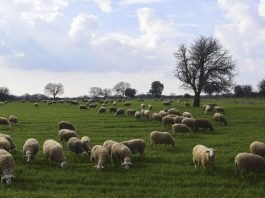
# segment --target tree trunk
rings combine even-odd
[[[200,93],[196,92],[195,93],[193,106],[196,107],[200,107]]]

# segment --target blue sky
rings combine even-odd
[[[158,80],[165,84],[164,94],[176,93],[181,94],[186,91],[180,88],[181,83],[173,76],[175,61],[173,54],[179,44],[184,43],[188,45],[201,35],[213,36],[220,40],[225,47],[230,50],[237,64],[237,75],[235,81],[240,84],[251,84],[255,89],[258,82],[265,77],[264,67],[265,63],[264,55],[265,49],[265,0],[171,0],[11,0],[7,1],[0,1],[0,66],[1,71],[0,86],[8,86],[12,94],[37,93],[43,93],[44,86],[50,82],[59,82],[64,84],[65,90],[64,96],[76,96],[88,94],[90,87],[97,86],[104,88],[112,88],[118,81],[125,81],[130,83],[132,87],[137,89],[139,93],[146,93],[149,89],[152,81]]]

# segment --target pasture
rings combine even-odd
[[[10,134],[17,146],[17,150],[13,155],[15,160],[14,179],[11,185],[0,185],[1,197],[128,197],[261,197],[265,197],[265,175],[258,175],[256,181],[251,173],[242,180],[234,173],[234,156],[240,152],[249,152],[249,144],[256,140],[265,142],[265,99],[202,99],[201,105],[209,102],[216,103],[225,108],[225,115],[228,121],[228,126],[222,126],[217,123],[213,122],[213,113],[202,114],[202,108],[184,107],[183,102],[177,103],[175,99],[171,107],[177,107],[181,112],[188,111],[192,113],[195,118],[201,117],[208,118],[213,124],[214,132],[202,132],[176,135],[176,148],[169,146],[164,150],[164,145],[158,145],[155,150],[150,149],[149,133],[154,130],[171,132],[171,128],[164,128],[160,123],[145,119],[137,120],[133,117],[123,116],[116,117],[108,112],[100,114],[97,113],[97,109],[79,110],[79,107],[65,103],[50,105],[39,103],[39,107],[34,107],[33,103],[12,102],[0,107],[0,116],[7,117],[12,114],[17,116],[20,120],[20,125],[9,128],[0,125],[0,132]],[[57,123],[62,120],[70,121],[74,124],[79,135],[91,137],[93,145],[101,144],[108,139],[120,141],[136,138],[143,138],[147,143],[145,158],[141,160],[138,155],[134,155],[132,160],[133,166],[128,170],[124,170],[117,164],[111,167],[111,164],[101,172],[97,172],[90,162],[88,157],[82,157],[70,152],[65,143],[64,150],[70,166],[64,170],[57,165],[48,162],[44,157],[42,150],[42,145],[45,140],[51,138],[59,141]],[[201,167],[195,172],[192,160],[192,148],[198,144],[202,144],[217,149],[216,166],[212,173],[205,172]],[[26,164],[22,151],[22,147],[26,139],[32,137],[39,141],[41,148],[34,161],[30,164]],[[153,112],[158,112],[165,108],[161,101],[150,99],[143,103],[153,105]],[[140,109],[140,103],[133,99],[129,108]],[[117,107],[123,107],[122,103],[118,102]]]

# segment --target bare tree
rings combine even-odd
[[[103,94],[103,90],[99,87],[91,87],[89,93],[92,97],[96,98],[102,96]]]
[[[9,95],[9,89],[6,87],[0,87],[0,94]]]
[[[130,84],[125,82],[118,82],[113,88],[114,92],[115,91],[117,95],[122,95],[120,96],[125,97],[125,92],[127,88],[130,88]]]
[[[49,83],[45,86],[44,91],[44,93],[50,95],[52,95],[55,100],[55,98],[57,95],[62,95],[64,92],[64,88],[62,84],[60,83]]]
[[[174,76],[183,82],[183,87],[187,89],[193,90],[195,95],[194,100],[193,106],[200,106],[200,95],[203,90],[205,85],[214,83],[221,87],[226,88],[232,86],[232,79],[234,75],[235,65],[234,61],[232,60],[232,56],[230,56],[228,51],[223,47],[219,41],[211,37],[206,37],[202,36],[197,40],[188,48],[183,44],[179,46],[175,54],[176,62],[176,67],[174,71]]]
[[[112,90],[108,88],[104,88],[102,91],[102,94],[104,98],[106,98],[110,96],[111,96]]]

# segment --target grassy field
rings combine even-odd
[[[33,103],[26,103],[12,102],[0,107],[0,116],[7,117],[12,114],[16,115],[20,120],[20,125],[10,129],[0,125],[0,132],[10,134],[17,146],[17,152],[13,153],[15,164],[14,174],[15,178],[11,186],[0,185],[1,197],[116,197],[236,197],[265,197],[265,175],[258,175],[256,182],[252,174],[247,174],[243,181],[234,173],[234,156],[240,152],[248,152],[250,143],[256,140],[265,142],[265,99],[203,99],[202,104],[213,102],[225,108],[225,114],[228,121],[228,126],[222,126],[213,122],[212,113],[204,115],[201,108],[183,107],[183,102],[177,104],[175,100],[171,107],[177,107],[181,112],[188,111],[196,117],[207,117],[214,125],[214,133],[180,134],[176,135],[176,149],[169,146],[164,150],[164,145],[159,145],[156,150],[150,150],[149,135],[152,130],[171,131],[169,128],[165,129],[161,124],[146,119],[136,120],[132,117],[125,116],[121,117],[116,117],[109,113],[98,114],[96,109],[84,110],[80,111],[78,107],[67,104],[59,104],[49,105],[40,103],[39,107],[34,107]],[[75,126],[80,136],[86,135],[92,138],[93,145],[101,144],[108,139],[119,141],[135,138],[142,138],[147,142],[146,157],[141,161],[137,155],[132,158],[133,165],[131,169],[125,170],[118,165],[114,166],[109,165],[104,171],[98,172],[93,168],[87,157],[80,157],[69,151],[65,144],[64,150],[70,166],[64,170],[54,164],[48,163],[43,154],[41,149],[33,163],[27,165],[23,157],[22,146],[27,138],[34,137],[40,142],[41,146],[45,140],[51,138],[59,141],[57,123],[62,120],[71,121]],[[201,167],[198,171],[194,170],[191,153],[192,149],[197,144],[202,144],[217,149],[216,167],[212,173],[207,173]],[[145,104],[152,104],[156,113],[164,108],[160,101],[150,100],[144,100]],[[131,108],[139,109],[141,102],[133,101]],[[119,102],[117,106],[123,106]]]

